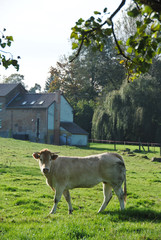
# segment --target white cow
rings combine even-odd
[[[71,214],[73,210],[70,197],[69,189],[80,188],[89,188],[103,182],[103,186],[104,200],[102,205],[98,212],[100,212],[104,210],[112,197],[112,188],[113,188],[119,200],[121,210],[125,209],[124,208],[124,203],[126,200],[126,170],[123,158],[119,154],[113,153],[103,153],[101,154],[83,157],[72,157],[58,156],[57,153],[51,153],[48,149],[44,149],[39,152],[33,153],[33,157],[39,161],[39,165],[42,173],[45,175],[47,184],[55,191],[54,205],[50,213],[52,214],[56,212],[57,205],[61,198],[62,194],[63,194],[68,204],[69,212]],[[122,189],[122,185],[124,181],[124,192]]]

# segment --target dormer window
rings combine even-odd
[[[23,101],[25,102],[22,102],[22,105],[26,105],[27,101]]]

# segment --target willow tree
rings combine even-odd
[[[129,85],[126,81],[118,91],[114,91],[108,94],[103,102],[99,106],[96,110],[93,117],[92,126],[92,133],[94,138],[100,139],[123,140],[138,141],[139,139],[143,141],[154,141],[161,142],[161,102],[160,85],[156,79],[151,77],[150,75],[146,75],[141,77]]]

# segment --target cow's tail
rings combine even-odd
[[[124,205],[126,203],[127,197],[127,193],[126,180],[126,173],[125,171],[125,175],[124,186]]]

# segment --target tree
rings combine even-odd
[[[48,79],[48,83],[50,83],[48,92],[53,92],[58,89],[61,90],[71,104],[72,105],[74,106],[76,102],[78,102],[81,90],[81,88],[83,85],[84,84],[80,85],[79,80],[80,79],[77,79],[75,75],[75,71],[73,68],[74,63],[70,64],[65,58],[60,61],[62,62],[57,62],[57,64],[56,68],[52,67],[50,69],[49,74],[50,72],[50,76]]]
[[[142,73],[144,73],[148,71],[152,62],[152,59],[157,55],[161,53],[161,49],[160,45],[161,41],[161,37],[160,33],[161,27],[161,20],[160,16],[161,8],[161,0],[137,0],[133,1],[135,4],[133,8],[129,12],[128,10],[128,15],[133,18],[141,16],[140,20],[136,20],[136,29],[134,34],[127,39],[126,45],[126,49],[124,49],[122,43],[119,41],[117,39],[114,27],[113,18],[121,9],[125,4],[127,0],[122,0],[120,4],[116,10],[107,18],[107,7],[103,11],[103,17],[100,12],[96,11],[94,12],[94,16],[92,16],[87,20],[80,18],[72,29],[71,38],[73,41],[72,46],[73,50],[77,50],[75,56],[72,60],[79,55],[83,45],[89,47],[92,43],[94,50],[102,50],[105,44],[105,39],[112,35],[115,41],[118,53],[121,57],[119,61],[124,65],[127,71],[128,79],[133,80]]]
[[[29,92],[32,93],[41,92],[41,86],[39,84],[35,83],[35,86],[30,88]]]
[[[61,90],[72,106],[73,106],[75,114],[75,122],[83,128],[90,134],[91,131],[93,112],[99,97],[108,91],[119,89],[125,76],[124,70],[122,66],[116,61],[116,52],[111,38],[106,40],[106,44],[102,52],[93,52],[92,49],[93,45],[88,48],[83,48],[78,58],[73,62],[69,63],[68,59],[65,57],[58,62],[55,68],[51,67],[49,71],[50,75],[46,82],[46,90],[53,92],[58,89]],[[70,60],[73,56],[69,56]],[[110,60],[113,59],[113,61]]]
[[[10,47],[13,41],[13,37],[11,36],[5,36],[4,32],[7,30],[4,28],[3,31],[0,31],[1,36],[0,37],[0,66],[1,64],[4,68],[8,69],[7,68],[12,65],[18,72],[19,68],[18,60],[14,59],[12,54],[11,53],[4,50],[5,48]],[[17,58],[20,59],[19,55]]]
[[[93,137],[99,139],[122,140],[139,141],[139,139],[142,141],[161,142],[161,107],[160,109],[161,101],[160,86],[161,82],[159,83],[158,79],[152,77],[148,74],[142,76],[137,80],[132,83],[128,83],[125,81],[120,90],[114,91],[109,93],[101,104],[99,104],[95,112],[93,117],[92,128]]]
[[[83,47],[79,57],[74,61],[77,62],[77,76],[79,73],[79,77],[83,82],[82,78],[86,78],[86,82],[90,82],[90,87],[89,84],[87,89],[85,89],[86,94],[87,94],[89,90],[93,92],[95,96],[102,94],[105,90],[108,91],[115,89],[119,89],[125,76],[125,73],[123,67],[117,62],[116,57],[117,59],[117,54],[115,48],[114,49],[114,44],[111,38],[107,38],[109,39],[106,39],[106,43],[103,50],[101,52],[99,51],[93,51],[93,44],[89,47],[87,48]],[[83,83],[86,84],[88,83]]]
[[[11,74],[10,76],[4,79],[4,83],[20,83],[25,87],[24,79],[24,75],[18,74]]]
[[[57,64],[57,67],[55,68],[51,66],[49,72],[50,75],[45,83],[45,91],[53,92],[57,90],[62,90],[61,86],[62,80],[63,82],[61,73],[60,69],[60,66],[58,62]]]
[[[124,70],[122,66],[116,61],[116,52],[112,41],[110,38],[106,40],[106,44],[102,52],[92,52],[92,46],[88,48],[83,48],[81,53],[77,59],[73,62],[69,63],[68,59],[65,57],[57,64],[56,68],[52,67],[50,69],[50,75],[46,82],[46,89],[49,89],[49,91],[54,91],[58,89],[62,90],[70,102],[74,106],[80,100],[96,100],[99,95],[103,94],[106,90],[110,91],[114,89],[119,89],[125,76]],[[69,56],[70,60],[73,56]]]
[[[74,112],[74,122],[76,123],[89,133],[89,138],[91,138],[91,135],[92,121],[95,105],[95,102],[91,100],[89,101],[85,100],[81,100],[79,101],[78,101],[75,107]]]

